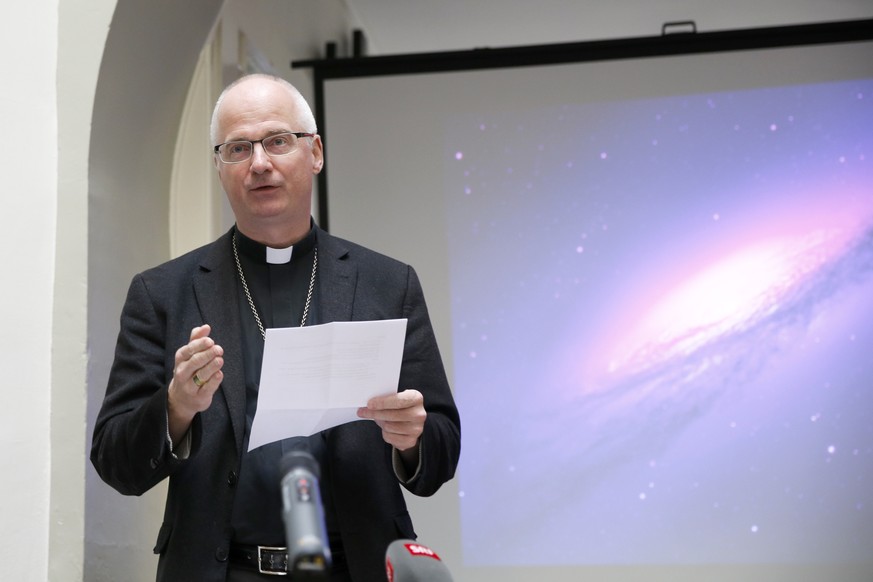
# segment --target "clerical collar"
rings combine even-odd
[[[280,249],[269,247],[246,236],[237,229],[235,233],[238,243],[240,253],[255,262],[263,264],[285,264],[307,253],[315,245],[315,228],[311,227],[310,231],[301,241],[290,247]]]

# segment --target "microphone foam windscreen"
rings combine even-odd
[[[295,469],[301,468],[311,472],[316,479],[320,478],[320,472],[318,463],[311,454],[303,450],[292,450],[287,453],[280,459],[279,470],[280,477],[283,477],[291,471]]]

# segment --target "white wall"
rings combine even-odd
[[[0,195],[0,212],[3,218],[4,268],[0,314],[3,332],[0,336],[0,363],[4,385],[4,405],[0,414],[0,427],[7,471],[0,483],[0,496],[3,500],[3,540],[0,544],[0,561],[23,574],[15,580],[38,580],[46,578],[48,561],[50,474],[51,467],[50,446],[52,317],[57,199],[57,118],[55,81],[57,38],[57,0],[47,0],[6,6],[0,28],[0,55],[3,89],[0,93],[0,123],[7,141],[0,159],[0,173],[7,179]],[[26,58],[22,58],[21,46],[31,46]]]
[[[0,159],[0,172],[10,180],[0,196],[7,256],[0,313],[4,333],[0,339],[0,367],[4,375],[5,399],[0,418],[0,428],[9,470],[0,484],[4,513],[0,559],[4,565],[4,580],[81,580],[83,549],[85,446],[85,379],[86,356],[85,295],[87,286],[86,241],[87,155],[93,94],[108,23],[116,0],[91,1],[87,8],[68,0],[43,0],[6,6],[0,29],[0,57],[3,85],[0,95],[0,123],[7,138],[20,138],[20,147],[7,147]]]
[[[85,430],[87,349],[88,229],[88,158],[93,105],[97,81],[109,26],[117,0],[95,0],[85,4],[74,0],[60,0],[58,20],[57,99],[58,121],[58,181],[54,313],[52,364],[51,500],[49,554],[49,580],[81,580],[84,557],[83,537],[85,516],[84,496],[88,437]]]

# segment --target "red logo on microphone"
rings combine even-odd
[[[411,555],[416,556],[424,556],[433,558],[441,561],[438,555],[432,550],[426,546],[420,544],[414,543],[407,543],[403,545]]]

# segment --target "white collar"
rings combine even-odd
[[[291,261],[293,245],[286,248],[274,248],[267,246],[266,249],[266,262],[272,264],[285,264]]]

